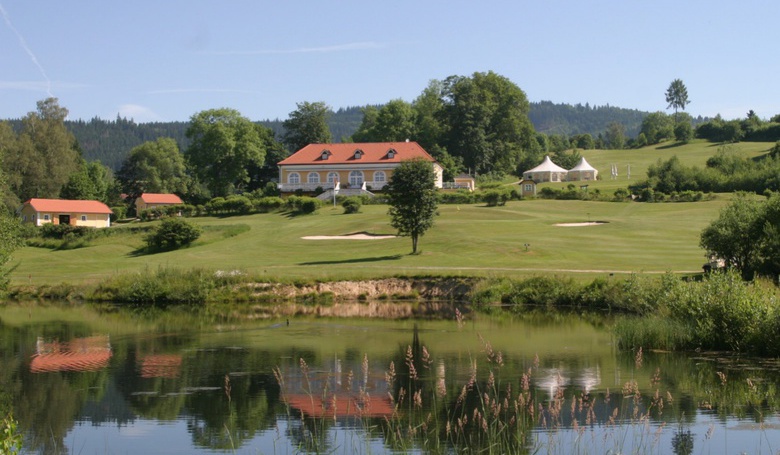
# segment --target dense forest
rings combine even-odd
[[[84,158],[88,161],[98,160],[115,171],[119,169],[131,149],[145,142],[153,141],[161,137],[168,137],[174,139],[182,150],[190,145],[185,133],[190,122],[167,122],[139,123],[118,116],[115,120],[105,120],[96,117],[88,121],[80,120],[66,120],[65,125],[77,139]],[[615,122],[625,125],[627,137],[636,137],[648,112],[611,106],[602,106],[555,104],[549,101],[530,102],[529,117],[536,131],[548,134],[571,136],[581,134],[589,134],[595,137],[604,133],[609,124]],[[381,106],[354,106],[338,109],[332,112],[327,121],[334,141],[338,143],[349,138],[358,130],[363,118],[363,109],[367,107],[380,108]],[[271,129],[278,138],[284,135],[283,120],[275,119],[256,122]],[[13,119],[12,124],[17,131],[21,125],[21,121]]]

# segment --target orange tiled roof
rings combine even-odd
[[[343,143],[309,144],[292,155],[278,163],[278,165],[333,165],[356,164],[397,163],[415,158],[422,158],[428,161],[435,162],[434,158],[430,155],[416,142],[381,142],[377,143]],[[358,149],[363,152],[361,158],[355,158],[355,153]],[[323,159],[323,154],[326,150],[330,152],[327,159]],[[395,151],[391,158],[388,153],[391,149]]]
[[[184,204],[180,197],[174,194],[147,193],[143,193],[139,198],[148,204]]]
[[[111,209],[103,203],[95,200],[69,200],[32,198],[24,204],[29,205],[38,212],[85,213],[109,214],[113,213]]]

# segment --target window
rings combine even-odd
[[[328,159],[331,154],[331,152],[327,149],[322,152],[321,157],[322,160],[328,160]]]
[[[300,184],[300,175],[297,173],[290,173],[288,176],[288,183],[291,184]]]
[[[349,182],[350,186],[354,187],[358,186],[362,186],[363,182],[363,172],[361,171],[351,171],[349,175]]]
[[[527,191],[529,192],[533,190],[533,185],[531,184],[525,184],[524,187],[525,191]]]
[[[335,184],[335,182],[339,181],[339,177],[338,173],[334,172],[329,172],[327,176],[327,183],[334,184]]]
[[[320,182],[320,178],[318,173],[316,172],[310,172],[307,177],[307,179],[308,183],[313,184],[317,184]]]
[[[87,220],[87,216],[85,215],[81,215],[81,221],[82,221],[86,222]]]
[[[394,157],[397,152],[393,149],[389,149],[387,153],[387,158],[390,159],[394,158]]]
[[[386,175],[384,171],[378,171],[374,172],[374,181],[377,182],[385,182],[386,180]]]
[[[44,219],[45,221],[49,221],[50,219],[50,215],[48,214],[44,214]]]
[[[363,151],[359,149],[355,151],[354,155],[354,159],[361,159],[362,155],[363,155]]]

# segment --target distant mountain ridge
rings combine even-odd
[[[84,158],[89,161],[97,160],[117,171],[131,149],[147,141],[153,141],[160,137],[169,137],[175,139],[183,151],[190,144],[185,135],[189,122],[180,121],[170,122],[136,123],[133,120],[119,117],[115,120],[105,120],[96,117],[88,121],[81,120],[65,121],[66,125],[76,138],[81,148]],[[625,127],[627,136],[634,137],[639,133],[642,121],[648,112],[611,106],[556,104],[549,101],[531,102],[529,116],[537,132],[553,135],[563,135],[568,137],[577,134],[591,134],[594,138],[605,131],[609,123],[614,122],[622,123]],[[329,118],[329,124],[334,142],[339,142],[350,137],[358,128],[363,118],[362,105],[336,109]],[[272,129],[279,139],[283,133],[282,120],[276,119],[257,122]],[[12,125],[17,128],[21,125],[19,120],[11,120]]]

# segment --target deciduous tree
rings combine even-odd
[[[412,254],[417,253],[419,237],[432,227],[437,213],[437,202],[435,176],[432,164],[420,158],[403,162],[394,171],[388,184],[385,189],[390,207],[388,213],[391,218],[391,225],[397,229],[399,235],[412,237]]]
[[[289,114],[289,118],[282,123],[285,131],[283,137],[283,141],[293,153],[299,150],[310,143],[328,143],[332,142],[332,135],[327,123],[328,118],[331,112],[330,108],[323,102],[303,102],[297,104],[297,109]]]
[[[400,99],[396,99],[389,102],[380,108],[375,115],[371,112],[365,116],[357,135],[352,137],[359,142],[400,142],[410,139],[415,139],[416,134],[415,129],[415,114],[412,105]]]
[[[135,199],[143,193],[175,193],[181,195],[187,194],[191,183],[191,179],[187,172],[184,155],[180,151],[176,142],[170,138],[159,138],[155,141],[145,143],[133,148],[130,152],[117,175],[123,190],[130,198]]]
[[[251,177],[248,168],[259,168],[263,164],[266,151],[258,131],[261,126],[254,124],[235,110],[226,108],[203,111],[192,116],[190,126],[187,130],[187,137],[192,141],[187,150],[186,157],[192,169],[210,191],[212,196],[225,196],[245,187],[249,182]]]
[[[79,169],[81,158],[75,138],[65,127],[64,120],[68,113],[67,109],[60,107],[56,98],[49,98],[37,103],[37,111],[29,113],[22,121],[22,128],[14,144],[6,153],[3,164],[7,176],[10,190],[22,201],[33,197],[56,198],[60,196],[60,191],[71,175]]]
[[[625,126],[618,122],[611,122],[607,127],[605,134],[606,141],[606,145],[611,149],[623,149],[625,145]]]
[[[652,145],[673,137],[673,122],[669,116],[662,112],[655,112],[646,116],[642,123],[641,131],[646,137],[648,144]]]
[[[514,172],[522,157],[523,151],[529,148],[534,134],[534,129],[528,117],[529,104],[524,92],[508,79],[493,72],[475,73],[470,77],[452,76],[444,80],[442,89],[443,117],[448,127],[445,143],[447,151],[452,155],[463,158],[465,166],[479,173],[488,173],[492,172],[507,173]]]
[[[732,203],[724,207],[720,212],[720,216],[702,231],[700,239],[700,246],[710,253],[725,261],[728,266],[737,269],[745,279],[751,279],[759,265],[759,247],[762,229],[762,203],[744,194],[738,194]]]

